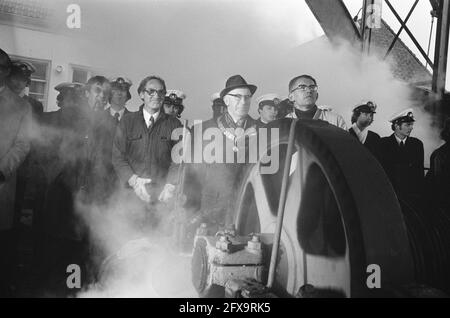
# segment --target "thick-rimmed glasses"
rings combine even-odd
[[[316,85],[307,85],[301,84],[291,90],[291,93],[295,91],[295,90],[299,90],[303,92],[306,92],[308,90],[314,92],[316,92],[318,90],[318,86]]]
[[[145,92],[150,96],[152,96],[156,94],[156,95],[160,97],[165,96],[166,92],[164,89],[160,90],[150,89],[146,89],[142,90]]]
[[[249,101],[252,97],[252,95],[248,95],[234,94],[227,94],[238,99],[239,100]]]

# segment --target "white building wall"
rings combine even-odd
[[[108,65],[114,65],[108,62],[114,57],[108,52],[105,57],[105,45],[99,45],[88,39],[83,39],[79,36],[74,36],[50,33],[5,25],[0,25],[0,47],[9,54],[13,55],[17,55],[30,58],[46,60],[50,61],[50,66],[48,92],[48,104],[45,110],[50,111],[57,110],[56,102],[57,91],[53,90],[56,85],[62,82],[70,82],[72,79],[72,70],[71,65],[75,65],[87,67],[93,70],[94,75],[99,74],[109,77],[115,75],[113,70],[108,69]],[[58,65],[62,66],[62,72],[58,73],[56,69]]]

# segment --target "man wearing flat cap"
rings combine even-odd
[[[276,94],[266,94],[259,97],[256,101],[258,107],[258,111],[261,117],[257,120],[258,128],[262,127],[266,127],[269,123],[277,119],[278,112],[278,108],[281,102],[280,97]]]
[[[380,140],[381,137],[376,133],[367,129],[372,123],[374,119],[374,115],[376,112],[377,105],[371,101],[363,101],[354,106],[353,113],[351,119],[352,125],[349,130],[350,134],[356,138],[376,157]]]
[[[293,112],[292,112],[286,116],[287,118],[310,119],[327,121],[331,124],[343,129],[347,131],[347,127],[342,116],[333,112],[331,108],[327,106],[321,106],[315,105],[319,95],[318,92],[318,87],[316,79],[309,75],[305,74],[293,78],[289,83],[289,100],[293,103],[294,107]]]
[[[163,106],[164,108],[164,112],[169,115],[174,117],[179,118],[181,117],[181,113],[185,110],[184,109],[183,101],[186,97],[185,93],[179,90],[168,90],[165,97]]]
[[[217,118],[227,111],[227,108],[223,101],[223,100],[220,96],[220,92],[217,92],[213,94],[210,99],[212,103],[212,107],[213,115],[212,119],[215,120],[217,120]]]
[[[111,175],[110,171],[106,171],[102,155],[102,148],[106,144],[102,138],[106,135],[105,128],[101,123],[106,103],[109,95],[109,81],[103,76],[94,76],[88,80],[86,85],[78,83],[62,83],[54,88],[60,92],[58,103],[60,110],[50,113],[45,113],[42,120],[41,130],[43,135],[42,160],[46,171],[48,186],[43,209],[44,213],[41,223],[45,234],[45,243],[41,252],[43,260],[49,260],[49,264],[40,264],[44,268],[51,268],[55,272],[65,274],[61,270],[69,264],[70,260],[75,260],[85,271],[87,243],[87,225],[82,216],[89,215],[92,206],[98,203],[104,203],[104,189],[102,180],[106,179]],[[52,262],[51,254],[55,255],[56,262]],[[87,282],[84,275],[83,284]]]
[[[418,139],[410,136],[414,125],[415,119],[413,114],[413,110],[409,108],[394,115],[390,118],[391,128],[394,132],[391,136],[381,138],[380,145],[380,157],[381,163],[393,186],[399,196],[406,199],[413,197],[419,197],[423,192],[424,170],[424,147],[422,142]]]
[[[13,225],[16,185],[16,176],[17,170],[27,155],[30,149],[31,127],[31,108],[29,104],[12,91],[7,84],[7,79],[11,71],[12,65],[9,55],[0,48],[0,157],[0,297],[12,297],[11,283],[13,252]]]
[[[246,141],[252,136],[256,136],[256,121],[248,115],[253,95],[257,89],[256,85],[248,84],[242,76],[234,75],[227,80],[224,89],[220,92],[220,96],[228,110],[216,119],[211,119],[196,125],[190,130],[193,132],[191,149],[195,152],[195,145],[203,145],[204,149],[210,141],[202,139],[204,135],[214,134],[214,141],[217,146],[215,154],[220,153],[214,160],[203,157],[203,162],[186,165],[186,174],[184,188],[184,192],[187,198],[187,205],[191,207],[198,220],[209,224],[224,225],[230,223],[233,208],[230,202],[234,202],[244,164],[237,160],[238,155],[243,157],[248,155],[247,149],[236,147],[231,149],[230,145],[236,145],[236,141],[241,138]],[[227,158],[235,159],[230,162]],[[238,135],[239,130],[243,135]]]
[[[34,117],[39,116],[43,113],[43,107],[42,103],[26,94],[27,89],[31,83],[31,75],[35,72],[35,68],[31,63],[24,61],[17,60],[12,62],[11,72],[8,78],[7,82],[10,89],[15,93],[26,100],[32,108],[33,115]]]

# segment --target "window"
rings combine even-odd
[[[29,91],[28,95],[33,98],[34,98],[42,103],[44,107],[44,110],[47,109],[48,89],[49,75],[50,65],[50,61],[41,60],[11,55],[11,60],[18,60],[25,61],[30,63],[34,66],[36,70],[31,76],[31,83],[29,87]]]
[[[86,83],[88,79],[92,76],[92,72],[89,68],[85,67],[77,66],[72,65],[72,71],[73,69],[72,78],[72,82],[82,83],[82,84]]]

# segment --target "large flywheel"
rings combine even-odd
[[[280,248],[276,264],[274,290],[280,295],[297,295],[306,286],[312,286],[326,295],[350,297],[367,296],[372,291],[366,283],[374,268],[378,268],[381,279],[381,289],[387,289],[413,282],[413,267],[406,230],[398,201],[384,171],[375,158],[353,137],[345,131],[322,121],[301,120],[296,123],[294,141],[287,187],[284,220],[282,226]],[[283,173],[288,145],[289,129],[292,120],[283,119],[268,128],[279,129],[279,138],[268,145],[267,150],[256,164],[249,164],[243,177],[234,215],[238,235],[244,236],[255,232],[269,237],[275,232]],[[265,173],[268,159],[278,160],[279,169],[274,173]]]

